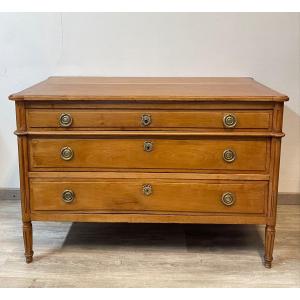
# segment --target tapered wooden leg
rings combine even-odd
[[[23,234],[25,253],[26,263],[31,263],[33,259],[33,253],[34,253],[32,249],[33,242],[32,237],[32,223],[30,222],[23,222]]]
[[[266,225],[265,232],[265,250],[264,263],[266,268],[271,268],[272,264],[273,256],[273,251],[275,236],[275,226],[271,225]]]

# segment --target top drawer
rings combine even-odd
[[[202,129],[262,129],[267,130],[271,128],[271,110],[197,110],[127,110],[105,109],[28,109],[27,120],[28,128],[72,129],[93,129],[97,128],[115,130],[129,129],[140,130],[171,129],[176,130],[176,128],[185,129]]]

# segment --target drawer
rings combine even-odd
[[[233,171],[266,171],[268,167],[268,162],[269,140],[265,138],[248,139],[244,138],[237,139],[231,138],[215,139],[211,138],[193,139],[158,139],[126,138],[112,139],[103,138],[95,139],[68,139],[34,138],[29,140],[30,158],[30,165],[32,170],[37,169],[52,169],[65,170],[88,169],[122,170],[126,169],[157,170],[183,171],[184,170],[203,170],[214,171],[218,170]]]
[[[249,129],[269,129],[271,125],[271,110],[260,111],[250,110],[208,110],[204,111],[198,110],[135,110],[81,109],[55,109],[51,110],[45,109],[29,109],[27,117],[28,126],[29,128],[74,129],[82,128],[89,129],[102,128],[115,130],[128,129],[139,129],[144,130],[150,129],[187,128],[220,129],[224,128]]]
[[[34,180],[32,179],[30,183],[31,207],[33,211],[79,211],[134,212],[164,212],[219,213],[244,213],[263,214],[265,207],[265,200],[267,196],[267,188],[268,184],[264,181],[247,182],[221,181],[179,180],[137,179],[112,179],[108,180],[100,179],[98,180],[88,179],[77,181],[72,180],[60,181],[42,181],[38,179]]]

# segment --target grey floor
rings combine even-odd
[[[278,209],[278,219],[273,268],[265,269],[262,264],[264,227],[249,225],[190,225],[168,224],[125,224],[69,223],[33,222],[35,261],[28,265],[24,262],[19,200],[0,200],[0,287],[300,287],[300,205],[280,205]]]

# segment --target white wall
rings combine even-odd
[[[14,105],[6,99],[8,95],[46,78],[51,75],[89,75],[112,76],[250,76],[267,85],[290,96],[285,112],[284,129],[287,135],[283,140],[280,183],[280,192],[300,192],[300,14],[292,13],[75,13],[37,13],[24,13],[18,14],[1,13],[0,18],[0,165],[0,187],[18,187],[17,148],[16,139],[12,133],[15,128]]]

